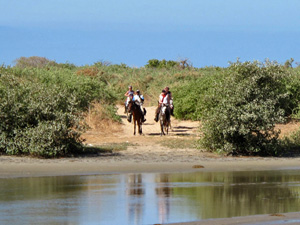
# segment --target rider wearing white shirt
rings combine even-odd
[[[124,113],[128,112],[127,111],[128,104],[130,100],[130,98],[132,98],[134,94],[134,92],[131,85],[129,86],[128,87],[128,91],[123,95],[127,97],[126,99],[125,106],[125,112]]]
[[[135,95],[133,97],[133,101],[137,101],[142,104],[144,101],[144,96],[140,94],[140,92],[141,91],[137,90]]]
[[[157,108],[155,114],[155,118],[153,119],[157,122],[158,122],[158,118],[160,110],[163,104],[169,105],[167,104],[169,104],[169,100],[168,95],[167,95],[165,90],[163,89],[160,95],[159,96],[159,104]]]
[[[169,100],[168,95],[162,96],[164,95],[160,95],[159,97],[160,99],[160,103],[167,105],[169,104]]]

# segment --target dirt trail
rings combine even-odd
[[[176,162],[181,163],[197,163],[201,161],[211,162],[214,161],[236,161],[237,157],[226,157],[212,153],[198,150],[200,149],[193,148],[189,145],[186,145],[186,141],[199,139],[198,134],[199,122],[177,120],[173,117],[171,118],[172,128],[168,135],[160,136],[160,124],[154,121],[154,115],[156,107],[146,107],[147,112],[146,117],[147,121],[143,125],[143,135],[133,135],[133,123],[127,122],[123,106],[118,106],[118,113],[122,119],[122,124],[114,128],[115,132],[103,132],[95,130],[90,130],[82,136],[86,139],[86,144],[94,146],[115,143],[130,143],[126,151],[122,151],[118,153],[118,157],[107,157],[104,161],[108,161],[113,162],[117,161],[147,163]],[[299,123],[290,123],[285,125],[279,125],[278,128],[282,130],[281,135],[289,134],[290,132],[299,128]],[[265,158],[259,158],[243,157],[239,159],[243,161],[262,160]]]
[[[118,130],[115,132],[105,132],[93,130],[88,131],[84,136],[86,143],[94,145],[100,145],[104,143],[118,143],[123,142],[138,143],[141,145],[151,145],[165,139],[180,138],[187,139],[192,138],[196,138],[199,125],[199,122],[189,121],[184,121],[176,120],[173,116],[171,119],[172,128],[169,132],[169,134],[161,137],[160,134],[160,124],[154,121],[154,116],[156,107],[152,106],[150,107],[146,107],[147,113],[145,117],[146,121],[142,127],[143,135],[136,134],[135,136],[133,135],[134,127],[133,122],[129,123],[126,118],[126,114],[124,114],[124,107],[120,105],[118,107],[118,113],[122,119],[122,124],[118,126],[115,130]]]
[[[128,122],[125,114],[124,113],[124,106],[118,106],[118,113],[122,119],[122,124],[117,127],[117,132],[104,133],[96,130],[90,130],[82,136],[86,139],[86,144],[95,146],[112,143],[130,143],[126,151],[121,151],[118,160],[150,163],[163,162],[196,162],[204,157],[210,157],[215,158],[216,156],[211,153],[204,153],[195,148],[191,148],[190,144],[185,147],[185,141],[194,140],[198,139],[199,122],[191,121],[184,121],[178,120],[173,117],[171,119],[172,128],[168,135],[160,136],[160,124],[154,121],[154,117],[156,106],[146,107],[147,112],[146,117],[147,121],[142,125],[143,135],[138,134],[134,136],[133,134],[134,124]],[[181,145],[177,148],[176,143]],[[171,145],[173,147],[167,147]]]

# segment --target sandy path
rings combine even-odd
[[[133,123],[129,123],[126,119],[126,114],[124,114],[124,109],[122,106],[118,106],[118,113],[122,119],[122,125],[118,126],[118,131],[114,133],[101,133],[94,130],[88,132],[83,136],[87,139],[87,143],[96,145],[98,144],[105,143],[129,141],[135,143],[143,143],[145,146],[148,143],[158,142],[162,140],[162,138],[188,138],[195,137],[199,126],[199,122],[187,121],[183,121],[177,120],[173,117],[171,118],[172,128],[168,135],[161,137],[160,134],[160,128],[159,123],[155,122],[154,119],[155,111],[156,107],[146,107],[147,112],[146,117],[147,121],[142,125],[143,135],[138,135],[134,136],[133,133],[134,128]]]

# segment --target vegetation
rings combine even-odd
[[[196,139],[185,139],[177,138],[174,138],[170,139],[165,139],[160,142],[161,145],[167,147],[165,148],[178,149],[189,149],[187,148],[193,149],[197,147],[196,144],[197,144]]]
[[[85,76],[78,76],[72,69],[58,68],[54,66],[45,68],[35,67],[23,68],[15,67],[13,68],[1,66],[0,71],[1,76],[0,85],[0,117],[1,121],[0,128],[0,152],[8,154],[27,154],[36,156],[49,157],[59,156],[77,152],[82,150],[82,139],[80,139],[80,132],[84,130],[85,126],[81,122],[83,112],[86,111],[92,101],[97,101],[102,103],[111,114],[111,118],[119,119],[116,115],[116,109],[114,105],[115,97],[113,93],[109,90],[104,82],[99,79]]]
[[[156,105],[161,89],[166,86],[170,87],[173,95],[175,108],[175,116],[179,119],[188,119],[202,121],[200,146],[208,150],[228,154],[250,155],[257,154],[279,155],[284,150],[290,148],[296,149],[299,145],[298,134],[284,141],[278,139],[279,131],[275,130],[275,123],[282,123],[288,118],[296,119],[300,117],[300,69],[292,67],[293,59],[288,60],[282,65],[275,62],[248,62],[242,63],[238,61],[225,68],[216,67],[194,68],[188,60],[174,61],[151,59],[145,67],[139,68],[131,68],[124,64],[114,65],[108,62],[97,62],[92,65],[78,66],[68,63],[59,63],[40,57],[18,58],[14,67],[4,66],[0,67],[0,117],[1,121],[0,130],[0,152],[7,154],[26,154],[45,157],[54,157],[84,151],[80,134],[86,127],[82,122],[82,115],[96,103],[100,103],[105,112],[99,118],[105,120],[121,121],[116,112],[115,104],[123,104],[125,92],[129,84],[133,86],[134,90],[139,89],[145,97],[145,105]]]
[[[224,81],[213,87],[213,91],[214,95],[209,96],[209,102],[214,103],[206,111],[203,118],[203,136],[202,143],[204,147],[214,151],[235,154],[251,154],[255,153],[266,154],[271,154],[276,153],[276,142],[280,133],[274,129],[276,123],[282,123],[285,121],[286,105],[289,101],[289,97],[284,81],[289,76],[288,71],[276,63],[267,62],[263,64],[256,62],[248,62],[242,63],[238,62],[233,64],[227,69]]]

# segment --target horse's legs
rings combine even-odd
[[[161,136],[164,135],[165,135],[164,130],[164,124],[163,119],[161,114],[160,113],[159,117],[161,129]]]
[[[142,132],[142,122],[140,121],[138,121],[138,127],[139,133],[141,136]]]
[[[161,136],[164,135],[165,135],[164,129],[164,125],[162,123],[161,126]]]
[[[166,112],[168,112],[166,114],[166,116],[165,120],[166,118],[165,125],[166,133],[168,134],[169,127],[171,130],[171,112],[169,108]]]
[[[125,115],[127,112],[127,110],[126,101],[124,105],[125,106],[124,113]]]
[[[134,122],[134,135],[136,135],[136,121],[135,118],[133,124]]]
[[[168,136],[169,123],[167,123],[166,126],[166,132]]]

